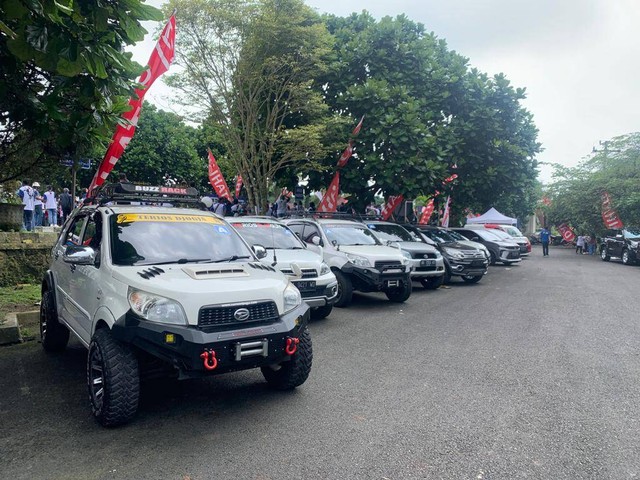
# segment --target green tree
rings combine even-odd
[[[318,89],[313,88],[317,77],[325,68],[325,60],[331,49],[331,38],[319,16],[300,0],[172,0],[165,9],[178,8],[181,12],[177,26],[181,33],[176,59],[183,71],[170,77],[167,82],[183,91],[186,104],[201,108],[207,119],[221,127],[227,156],[245,180],[250,203],[263,206],[267,203],[269,187],[285,169],[303,170],[317,168],[316,159],[327,155],[324,139],[333,119]]]
[[[550,207],[546,208],[547,219],[554,225],[564,222],[571,224],[582,233],[602,233],[605,229],[601,214],[602,209],[601,192],[609,192],[614,207],[623,223],[630,226],[640,225],[640,133],[636,132],[627,135],[616,137],[604,143],[605,147],[596,153],[589,159],[572,168],[555,165],[554,180],[547,188],[547,193],[552,202]]]
[[[146,32],[139,22],[146,20],[158,20],[163,17],[160,11],[137,0],[124,0],[116,2],[65,0],[0,0],[0,165],[0,181],[19,177],[36,166],[50,165],[66,154],[73,156],[86,155],[96,145],[108,141],[118,118],[128,108],[127,101],[136,84],[135,78],[143,69],[131,59],[131,54],[123,51],[125,47],[143,39]]]

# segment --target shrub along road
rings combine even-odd
[[[36,342],[0,349],[0,478],[76,478],[197,479],[220,478],[267,479],[376,479],[449,478],[453,479],[574,478],[634,478],[640,475],[640,385],[639,268],[601,262],[597,257],[577,256],[570,250],[552,248],[550,257],[543,259],[539,249],[518,267],[494,267],[478,285],[455,283],[451,288],[425,292],[418,285],[406,305],[389,304],[381,295],[358,296],[352,309],[335,310],[329,319],[311,324],[314,346],[314,368],[308,382],[292,394],[269,391],[257,370],[199,381],[179,382],[165,381],[146,387],[140,413],[131,425],[111,430],[100,428],[91,417],[84,382],[86,353],[77,347],[57,356],[47,356]]]

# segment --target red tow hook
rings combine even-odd
[[[216,369],[218,365],[218,361],[216,357],[216,354],[214,350],[205,350],[200,356],[203,360],[204,368],[210,371]]]
[[[296,353],[298,346],[299,342],[299,338],[288,337],[286,341],[285,352],[288,355],[292,355]]]

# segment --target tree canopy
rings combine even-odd
[[[66,0],[49,1],[39,0],[0,0],[0,158],[0,181],[15,178],[43,163],[54,162],[66,154],[74,156],[88,153],[96,144],[108,142],[118,118],[128,108],[127,101],[135,86],[135,78],[143,69],[131,59],[131,54],[124,51],[124,47],[142,40],[146,32],[140,21],[162,19],[161,11],[136,0],[108,2]]]

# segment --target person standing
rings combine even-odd
[[[43,225],[43,198],[39,192],[40,184],[37,182],[33,182],[32,187],[34,191],[34,228],[39,227]]]
[[[543,227],[543,228],[540,232],[540,240],[542,245],[543,255],[544,256],[548,256],[549,254],[549,247],[550,239],[551,235],[549,230],[545,227]]]
[[[582,254],[583,252],[584,247],[585,243],[585,239],[583,235],[579,235],[577,238],[576,245],[576,254]]]
[[[17,192],[22,201],[23,207],[23,228],[27,231],[32,231],[33,227],[33,216],[35,205],[35,197],[33,189],[29,184],[29,180],[24,180],[21,188]]]
[[[73,210],[74,202],[68,188],[64,188],[62,193],[59,198],[60,202],[60,206],[62,210],[63,220],[64,222],[68,218],[72,211]]]
[[[594,255],[596,251],[597,247],[597,240],[595,234],[590,235],[590,240],[588,246],[588,251],[590,255]]]
[[[48,219],[48,226],[57,226],[57,205],[55,193],[51,185],[47,185],[47,190],[44,195],[44,207],[47,211]]]
[[[288,212],[288,206],[289,198],[287,189],[283,188],[280,195],[276,201],[276,209],[278,218],[282,218],[286,216]]]

